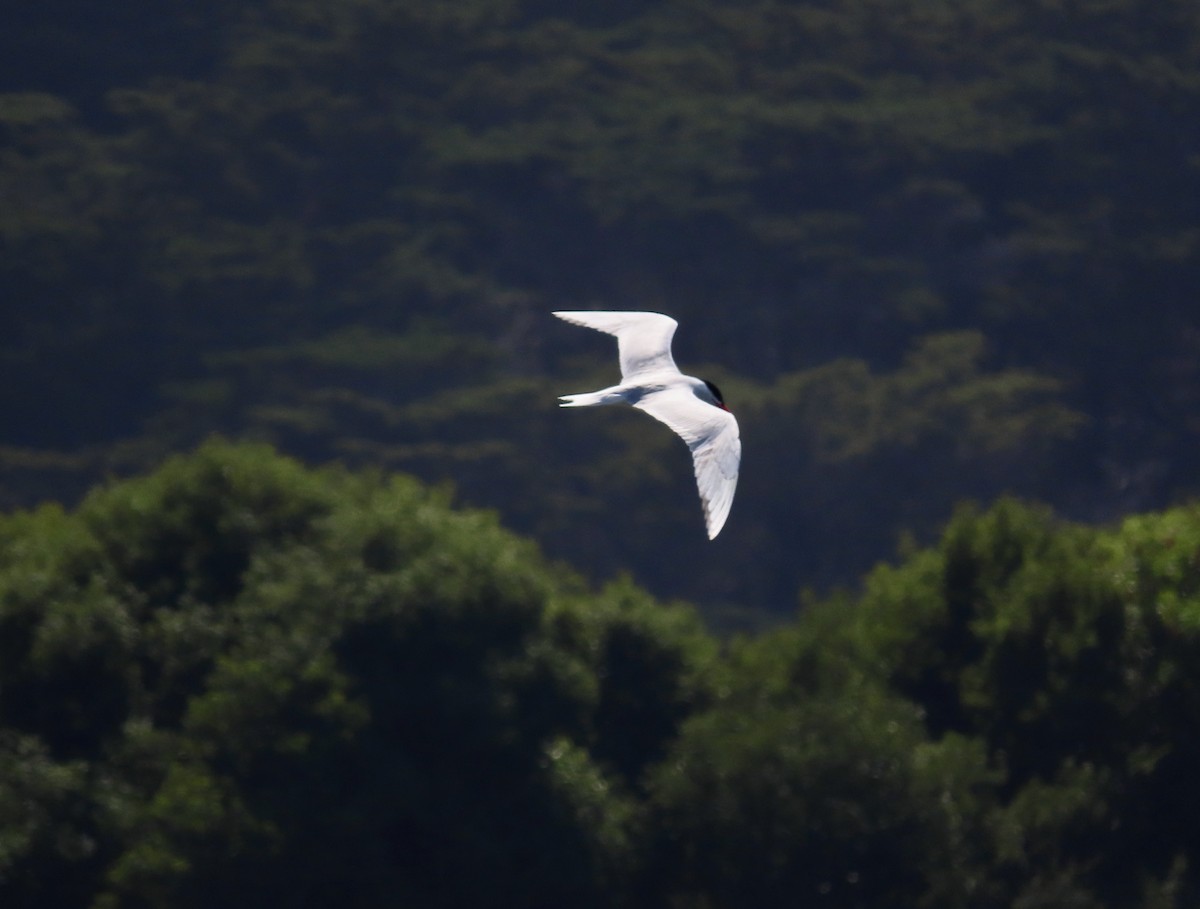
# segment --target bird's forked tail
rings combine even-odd
[[[602,391],[564,395],[558,398],[561,407],[584,407],[623,403],[624,399],[620,395],[612,393],[608,388]]]

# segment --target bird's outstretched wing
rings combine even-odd
[[[646,395],[633,405],[669,427],[686,442],[692,454],[696,480],[705,515],[709,540],[715,538],[726,521],[733,501],[740,466],[741,450],[739,427],[732,413],[702,401],[687,387],[673,387]]]
[[[622,378],[626,380],[646,373],[665,370],[678,371],[671,354],[671,342],[678,323],[672,318],[663,314],[648,312],[592,311],[557,311],[552,314],[573,324],[595,329],[617,337]]]

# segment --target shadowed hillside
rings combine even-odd
[[[67,1],[24,8],[0,38],[0,502],[75,501],[99,477],[142,470],[216,432],[271,442],[309,461],[399,469],[441,483],[600,579],[627,570],[661,596],[687,596],[709,610],[792,611],[800,588],[849,583],[908,534],[928,541],[959,499],[1017,492],[1089,521],[1165,505],[1196,493],[1200,255],[1200,7],[1184,0],[1068,6],[1049,0],[810,2],[595,4],[282,0],[101,10]],[[745,470],[727,530],[707,544],[682,445],[638,413],[557,413],[554,395],[606,384],[616,372],[611,344],[548,318],[560,308],[655,309],[678,317],[677,360],[721,385],[743,425]]]

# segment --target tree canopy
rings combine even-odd
[[[423,0],[260,0],[99,11],[74,1],[30,6],[0,40],[0,320],[0,502],[74,501],[101,475],[142,470],[216,432],[269,441],[314,463],[336,459],[453,481],[460,494],[599,578],[630,569],[654,591],[701,601],[712,614],[732,605],[790,612],[799,587],[851,582],[909,530],[928,541],[959,499],[1017,492],[1089,520],[1165,506],[1197,489],[1197,198],[1200,194],[1200,12],[1191,0],[1073,4],[1051,0],[603,3],[473,0],[448,6]],[[551,411],[555,394],[609,381],[615,369],[609,346],[554,325],[547,312],[564,308],[651,308],[679,317],[678,360],[726,387],[746,438],[746,473],[726,537],[705,549],[682,449],[656,426],[615,415],[585,421]],[[661,570],[679,561],[697,566],[685,579]]]
[[[597,905],[629,859],[631,799],[645,765],[661,756],[683,716],[707,696],[702,670],[714,651],[691,612],[659,606],[628,586],[589,596],[574,578],[542,561],[532,546],[501,531],[490,514],[449,511],[443,497],[408,479],[307,471],[262,449],[212,445],[147,477],[93,493],[73,515],[51,507],[5,520],[0,588],[0,749],[7,769],[0,784],[0,881],[5,905],[204,906],[282,900],[292,905],[379,905],[407,899],[427,905]]]
[[[0,517],[0,900],[6,906],[164,907],[293,905],[588,906],[790,906],[806,901],[841,906],[1185,908],[1200,899],[1200,842],[1193,819],[1200,683],[1200,509],[1145,514],[1103,531],[1060,521],[1043,508],[1005,500],[987,511],[962,509],[935,545],[870,574],[861,594],[814,602],[796,619],[768,632],[717,642],[689,606],[660,604],[626,580],[596,591],[485,513],[451,507],[445,494],[401,475],[306,468],[263,447],[214,442],[145,476],[95,489],[74,511],[51,505]]]
[[[260,906],[835,907],[1183,909],[1200,904],[1200,791],[1200,509],[1190,504],[1200,466],[1200,228],[1200,6],[1192,0],[695,0],[589,3],[534,0],[224,0],[112,6],[66,0],[24,6],[0,34],[0,905],[132,909]],[[548,312],[565,308],[657,309],[678,317],[677,361],[722,386],[741,423],[746,462],[729,526],[715,543],[705,541],[685,448],[642,414],[558,411],[555,395],[608,385],[617,370],[611,340],[562,326]]]

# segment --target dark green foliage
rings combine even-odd
[[[911,0],[824,4],[793,2],[574,3],[257,0],[97,12],[73,1],[28,7],[0,40],[0,276],[6,299],[0,333],[0,501],[26,506],[47,498],[75,501],[98,476],[144,468],[217,432],[269,441],[317,463],[336,457],[454,483],[465,501],[499,509],[508,523],[600,578],[627,570],[659,592],[689,596],[712,610],[750,602],[786,614],[799,587],[845,583],[892,550],[902,530],[929,539],[958,499],[1018,491],[1091,519],[1158,506],[1195,489],[1200,378],[1195,357],[1200,23],[1192,1],[1086,3]],[[720,381],[743,422],[748,470],[728,531],[710,560],[680,446],[651,423],[553,413],[554,394],[608,382],[614,372],[610,346],[554,323],[545,313],[568,307],[656,308],[680,317],[679,361]],[[682,580],[662,566],[703,565]]]
[[[1193,0],[754,2],[605,3],[256,0],[99,7],[67,0],[23,7],[0,34],[0,503],[41,508],[0,519],[0,903],[6,906],[371,905],[737,905],[804,901],[844,905],[1185,907],[1200,902],[1196,829],[1200,527],[1194,508],[1147,515],[1098,532],[1012,502],[956,515],[938,545],[873,573],[864,586],[722,656],[687,608],[665,608],[624,580],[591,595],[484,514],[448,510],[445,495],[381,474],[307,470],[264,449],[211,445],[146,477],[83,496],[99,477],[137,473],[215,432],[273,443],[295,455],[442,482],[596,577],[631,576],[737,623],[749,612],[791,613],[797,589],[847,582],[905,538],[930,540],[957,500],[1017,491],[1089,520],[1160,507],[1195,492],[1200,446],[1195,199],[1200,198],[1200,7]],[[569,307],[658,308],[680,317],[679,362],[723,385],[742,424],[747,460],[731,524],[714,545],[704,540],[684,447],[638,413],[559,413],[553,397],[610,382],[612,343],[556,324],[547,311]]]
[[[785,706],[726,704],[688,724],[678,748],[656,776],[652,802],[655,824],[663,839],[653,868],[655,884],[684,902],[708,899],[715,905],[789,906],[812,900],[835,906],[914,905],[928,886],[921,863],[940,849],[936,841],[940,819],[928,800],[934,793],[921,791],[914,763],[922,737],[911,706],[878,698],[853,698],[840,694],[832,698],[813,697]]]
[[[210,444],[188,459],[174,459],[152,476],[95,492],[73,516],[51,507],[5,520],[0,595],[0,742],[5,773],[0,799],[0,864],[6,906],[95,903],[104,906],[256,905],[280,899],[294,905],[376,905],[406,900],[428,905],[592,905],[620,885],[631,856],[631,793],[705,690],[700,674],[709,649],[692,617],[658,606],[635,591],[615,591],[589,606],[573,584],[484,514],[456,513],[411,480],[310,472],[263,449]]]
[[[933,733],[969,736],[985,746],[989,762],[1000,774],[996,826],[998,867],[1031,905],[1062,904],[1068,892],[1082,905],[1131,905],[1160,884],[1185,906],[1197,894],[1196,864],[1200,847],[1189,807],[1197,796],[1192,768],[1199,757],[1189,729],[1200,712],[1200,639],[1194,619],[1200,520],[1194,507],[1131,520],[1114,532],[1098,532],[1056,522],[1047,512],[1005,501],[984,515],[964,510],[949,527],[937,551],[923,553],[901,569],[882,569],[872,574],[852,632],[864,660],[886,684],[919,704]]]
[[[449,509],[445,497],[406,477],[303,468],[266,448],[213,442],[147,476],[96,490],[71,514],[53,505],[0,518],[0,898],[5,906],[257,906],[280,899],[291,905],[770,906],[812,902],[838,906],[1184,908],[1200,897],[1195,725],[1200,712],[1200,513],[1194,507],[1135,518],[1112,530],[1085,529],[1014,501],[959,512],[936,546],[871,573],[862,595],[809,604],[795,623],[718,647],[689,608],[659,604],[624,579],[594,595],[484,513]]]

